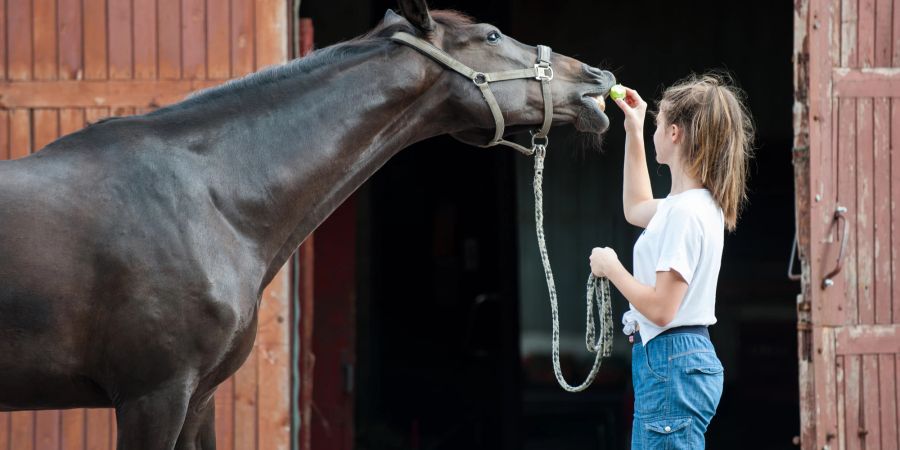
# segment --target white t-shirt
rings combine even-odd
[[[633,252],[634,276],[642,284],[652,286],[656,284],[656,272],[674,270],[678,272],[689,285],[688,289],[673,321],[663,328],[656,325],[645,317],[632,305],[623,317],[624,330],[625,334],[632,334],[638,323],[641,340],[646,343],[667,329],[687,325],[711,325],[716,323],[715,304],[717,281],[721,264],[724,236],[724,214],[707,189],[691,189],[667,197],[659,202],[656,212],[635,244]]]

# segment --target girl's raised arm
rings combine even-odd
[[[656,211],[659,200],[653,198],[644,145],[643,128],[647,105],[635,90],[626,87],[626,95],[624,99],[615,100],[616,104],[621,108],[625,115],[625,120],[624,124],[626,132],[623,185],[623,209],[626,220],[633,225],[645,228]]]

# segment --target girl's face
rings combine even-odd
[[[653,136],[653,140],[656,153],[656,160],[659,164],[670,165],[677,153],[678,131],[678,127],[667,123],[664,113],[661,111],[655,116],[656,130]]]

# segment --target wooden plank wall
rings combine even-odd
[[[834,110],[832,169],[837,204],[848,208],[849,238],[843,273],[832,288],[842,297],[833,302],[829,322],[835,326],[835,391],[837,403],[837,426],[843,449],[900,449],[897,405],[900,401],[900,294],[900,102],[900,0],[832,0],[834,36],[832,41]]]
[[[0,0],[0,159],[14,159],[28,155],[62,135],[71,133],[102,117],[142,113],[179,98],[198,87],[211,85],[287,60],[287,22],[289,1],[281,0]],[[264,294],[255,348],[240,371],[218,388],[216,422],[219,449],[287,449],[290,444],[290,300],[286,270],[282,270]],[[111,409],[0,413],[0,450],[103,450],[115,448],[116,423]],[[57,92],[41,99],[31,92]],[[191,83],[175,83],[166,80],[187,80]],[[133,95],[136,89],[145,95]]]

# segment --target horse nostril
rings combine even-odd
[[[611,72],[597,68],[584,64],[584,70],[586,74],[588,74],[592,81],[600,83],[606,86],[610,86],[614,85],[616,81],[615,76]]]
[[[607,87],[611,87],[616,84],[616,79],[614,75],[611,72],[607,71],[603,71],[605,76],[606,82]]]
[[[597,77],[601,76],[603,71],[602,70],[598,68],[592,67],[586,64],[583,65],[583,70],[589,75],[593,77]]]

